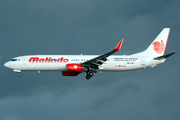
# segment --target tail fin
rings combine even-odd
[[[155,57],[164,55],[168,39],[170,31],[170,28],[164,28],[161,32],[150,45],[145,51],[135,54],[133,55],[140,55],[151,56]]]

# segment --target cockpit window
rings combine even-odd
[[[10,61],[17,61],[17,59],[13,59]]]

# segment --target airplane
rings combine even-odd
[[[109,52],[106,53],[101,55],[51,55],[28,55],[17,57],[14,58],[4,64],[4,66],[16,72],[20,73],[19,76],[20,77],[22,76],[21,72],[24,71],[38,71],[40,74],[40,71],[62,71],[62,75],[65,76],[76,76],[82,72],[86,72],[86,78],[87,80],[91,78],[96,72],[109,71],[127,71],[140,69],[148,67],[154,67],[158,64],[164,63],[168,57],[176,53],[174,52],[164,55],[170,31],[170,28],[164,28],[161,32],[154,40],[147,49],[141,52],[135,54],[129,55],[111,55],[118,51],[121,47],[124,39],[121,39],[120,41],[114,49]]]

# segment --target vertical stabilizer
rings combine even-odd
[[[161,32],[150,45],[145,51],[135,54],[133,55],[140,55],[149,56],[153,56],[155,57],[164,55],[168,39],[170,31],[170,28],[164,28]]]

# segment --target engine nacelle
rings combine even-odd
[[[68,70],[66,71],[77,72],[82,72],[82,65],[80,64],[67,64],[66,69]]]
[[[81,72],[76,72],[66,71],[62,71],[62,75],[65,76],[76,76]]]

